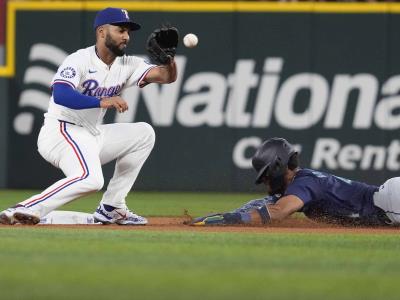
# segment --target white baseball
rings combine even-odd
[[[183,41],[184,45],[189,48],[193,48],[193,47],[197,46],[198,42],[198,38],[195,34],[191,33],[184,35]]]

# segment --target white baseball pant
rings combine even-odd
[[[375,205],[385,211],[386,214],[393,224],[400,224],[400,177],[389,178],[384,184],[380,186],[378,191],[374,193],[373,197]]]
[[[153,128],[148,123],[120,123],[101,125],[99,127],[100,134],[96,136],[92,135],[86,128],[46,117],[44,124],[40,131],[38,139],[38,150],[44,159],[62,170],[66,177],[58,181],[39,194],[35,195],[20,203],[25,206],[39,213],[41,217],[63,205],[86,194],[100,190],[104,184],[102,165],[116,159],[115,171],[102,198],[102,203],[120,208],[126,207],[125,198],[135,182],[140,170],[155,144],[155,134]]]

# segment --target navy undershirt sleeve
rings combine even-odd
[[[74,89],[70,85],[58,83],[53,85],[53,98],[55,103],[72,109],[83,109],[96,108],[100,107],[100,101],[98,98],[91,96],[87,96],[80,93]]]

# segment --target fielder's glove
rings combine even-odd
[[[178,44],[179,36],[178,29],[169,25],[164,25],[160,28],[156,29],[152,32],[148,38],[146,48],[150,55],[150,57],[155,63],[163,65],[169,64],[172,60],[176,53],[176,49]]]

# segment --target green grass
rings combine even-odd
[[[400,243],[398,234],[372,235],[341,234],[251,233],[202,232],[198,231],[170,232],[149,231],[138,228],[127,230],[94,228],[88,229],[55,229],[47,227],[15,227],[0,227],[0,299],[7,299],[302,299],[306,300],[351,299],[398,299],[400,271]],[[191,209],[196,214],[207,212],[212,208],[231,209],[254,197],[249,195],[168,193],[137,193],[133,200],[130,195],[128,202],[131,206],[150,215],[169,215],[180,214],[183,208]],[[100,195],[76,201],[68,209],[92,210],[96,205]],[[0,200],[1,207],[6,207],[18,198],[29,196],[30,192],[1,191],[0,196],[9,195],[8,200]]]
[[[1,259],[0,288],[4,299],[216,299],[397,299],[400,288],[398,284],[400,265],[398,236],[307,235],[303,234],[243,234],[227,233],[165,232],[106,230],[67,230],[40,228],[1,228]]]

